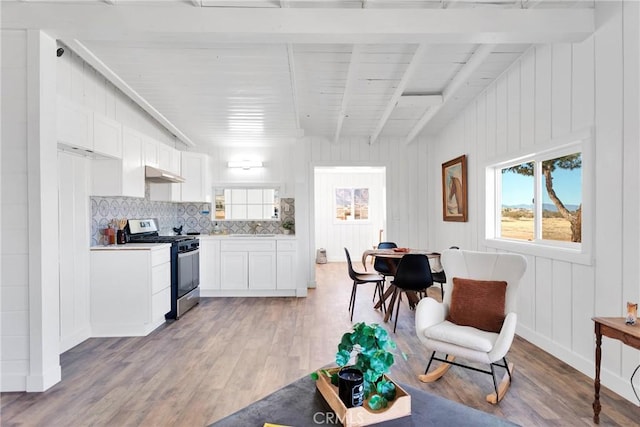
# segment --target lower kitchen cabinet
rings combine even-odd
[[[216,290],[220,289],[220,241],[206,238],[199,238],[200,250],[200,285],[201,295],[206,293],[211,290]]]
[[[295,290],[297,286],[297,241],[293,240],[279,240],[277,243],[277,289],[285,290]]]
[[[221,242],[221,274],[220,279],[221,289],[276,289],[276,241],[269,239],[255,238],[253,239],[234,239]]]
[[[200,236],[201,260],[201,296],[296,296],[297,276],[297,244],[295,239],[285,239],[258,237]]]
[[[227,252],[223,250],[220,255],[220,277],[221,289],[248,289],[248,252],[244,251],[233,251]]]
[[[166,244],[157,245],[129,244],[120,246],[94,247],[91,251],[91,281],[90,312],[92,337],[145,336],[165,322],[165,314],[171,310],[171,288],[170,245]]]

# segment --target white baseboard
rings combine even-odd
[[[91,329],[88,324],[86,327],[74,332],[74,333],[65,337],[60,339],[60,354],[61,354],[81,343],[87,339],[91,337]]]
[[[303,296],[298,293],[300,290],[295,289],[275,290],[257,290],[253,289],[239,290],[225,289],[227,290],[219,289],[200,289],[200,297],[290,297]]]
[[[0,392],[22,392],[26,391],[26,375],[20,374],[4,374],[0,379]]]
[[[26,378],[26,392],[41,392],[45,391],[54,385],[61,381],[61,366],[58,364],[50,369],[42,375],[28,376]]]

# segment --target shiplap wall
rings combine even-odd
[[[28,266],[29,262],[28,243],[28,213],[27,118],[27,38],[25,31],[10,31],[2,30],[1,98],[2,106],[1,126],[2,130],[2,190],[1,194],[2,206],[2,273],[0,286],[2,341],[0,351],[2,382],[1,391],[25,389],[27,376],[29,372],[29,286]],[[7,56],[11,61],[5,60]]]
[[[356,267],[363,251],[371,248],[378,243],[379,230],[384,228],[383,223],[385,214],[384,210],[385,204],[385,174],[383,170],[366,172],[360,171],[351,173],[343,171],[318,170],[315,174],[315,186],[314,190],[315,198],[315,240],[318,248],[325,248],[328,262],[344,262],[345,258],[344,247],[348,249]],[[369,188],[369,219],[365,221],[335,221],[335,188]]]
[[[484,92],[426,148],[432,169],[429,179],[433,182],[440,182],[440,164],[463,153],[469,156],[469,223],[444,223],[438,205],[429,212],[429,240],[442,248],[455,243],[464,248],[493,250],[484,246],[485,195],[484,182],[485,167],[493,159],[528,150],[591,126],[595,137],[595,170],[583,170],[584,179],[595,178],[593,247],[594,261],[591,265],[576,264],[548,257],[527,255],[528,269],[520,288],[518,334],[587,374],[593,377],[594,343],[592,316],[620,316],[625,314],[626,301],[640,301],[640,283],[638,279],[640,224],[638,163],[640,150],[638,135],[638,116],[639,35],[640,8],[637,2],[596,2],[597,32],[582,43],[535,46],[527,52]],[[628,399],[634,401],[629,381],[632,371],[640,362],[638,352],[615,341],[604,338],[602,383]],[[432,196],[440,192],[435,186],[431,186]]]
[[[430,176],[428,155],[422,144],[406,144],[400,139],[382,138],[372,144],[361,138],[343,138],[336,143],[323,138],[308,137],[303,141],[306,145],[304,153],[311,168],[303,173],[309,174],[306,192],[313,196],[313,167],[318,166],[384,166],[386,170],[386,184],[387,230],[384,230],[384,239],[397,242],[399,246],[419,247],[427,245],[428,233],[427,213],[434,204],[440,206],[438,196],[427,196],[426,191],[432,185],[440,186],[439,180],[434,184],[429,182]]]
[[[439,188],[441,181],[429,182],[431,174],[429,156],[427,152],[428,140],[424,139],[408,145],[402,139],[388,138],[379,138],[376,142],[371,144],[364,138],[345,137],[336,142],[321,137],[307,137],[298,142],[295,180],[296,188],[296,232],[301,248],[308,247],[307,254],[302,254],[301,263],[310,284],[315,284],[315,259],[316,251],[319,247],[315,234],[315,213],[313,207],[317,200],[314,189],[315,185],[313,173],[315,166],[368,166],[385,167],[386,174],[386,229],[382,239],[395,242],[400,246],[420,248],[442,249],[429,241],[428,234],[429,223],[428,218],[432,205],[440,206],[440,194],[428,194],[429,188],[434,185]],[[354,262],[360,259],[362,252],[350,251]]]
[[[57,162],[50,160],[56,158],[55,129],[55,40],[38,31],[2,30],[2,189],[2,281],[0,286],[2,303],[2,324],[1,369],[0,390],[5,391],[43,391],[60,380],[58,328],[59,306],[48,302],[57,300],[58,256],[57,233]]]

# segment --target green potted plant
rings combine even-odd
[[[396,343],[390,339],[387,330],[377,324],[368,324],[361,322],[353,325],[353,331],[348,332],[343,335],[336,354],[336,362],[339,367],[344,367],[348,365],[354,352],[356,356],[355,363],[349,367],[359,369],[363,374],[363,380],[365,404],[374,411],[387,407],[388,403],[394,400],[396,395],[396,386],[384,374],[388,373],[390,368],[394,363],[394,355],[390,350],[396,349]],[[320,372],[330,377],[332,384],[338,385],[338,371],[332,373],[326,370]],[[317,372],[311,374],[314,380],[318,380],[319,376]],[[406,355],[402,353],[402,357],[406,359]]]
[[[290,234],[294,227],[294,222],[291,220],[284,220],[281,225],[284,230],[284,234]]]

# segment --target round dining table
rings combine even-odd
[[[364,251],[362,257],[362,263],[366,271],[366,262],[368,257],[379,257],[385,259],[389,267],[389,271],[395,275],[397,263],[393,260],[398,260],[407,254],[420,254],[428,257],[432,273],[438,273],[444,271],[440,262],[440,253],[424,249],[402,248],[393,248],[389,249],[369,249]],[[382,299],[376,303],[374,308],[378,309],[387,299],[395,294],[395,287],[392,283],[385,291]],[[407,292],[410,306],[414,307],[417,303],[419,299],[416,293],[412,292]],[[390,300],[389,308],[385,311],[384,322],[388,321],[393,312],[394,299]]]

